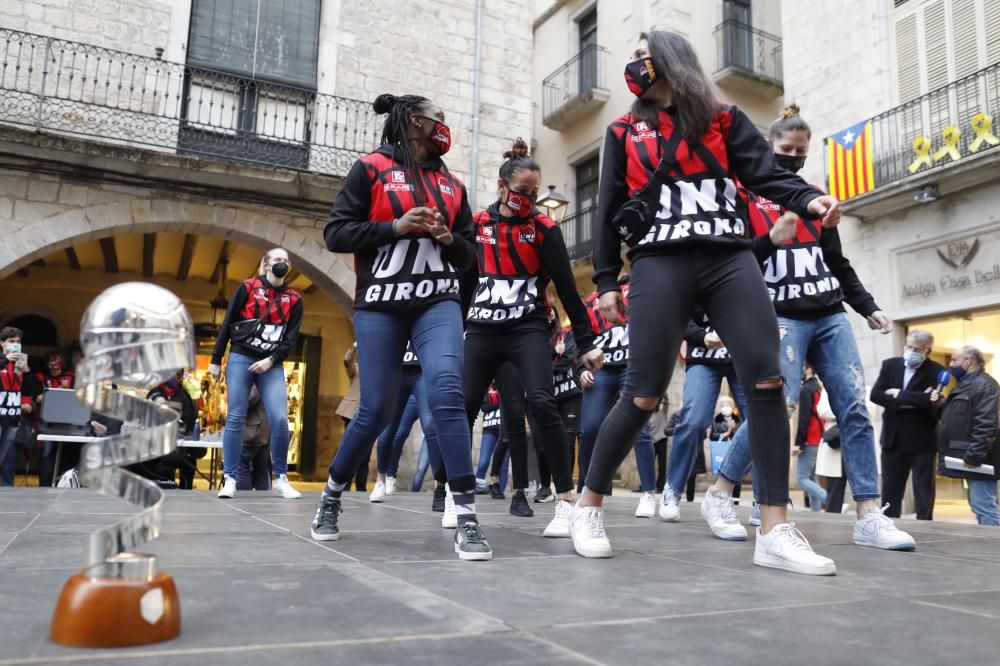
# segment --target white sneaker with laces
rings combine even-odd
[[[387,476],[386,481],[386,495],[389,496],[395,494],[397,481],[396,477]]]
[[[680,518],[679,507],[679,495],[675,492],[667,484],[664,488],[661,503],[659,510],[659,515],[661,519],[667,522],[679,522]]]
[[[288,480],[287,475],[282,474],[278,476],[272,485],[272,492],[280,496],[285,499],[297,499],[301,498],[301,493],[293,487]]]
[[[795,527],[794,523],[782,523],[777,525],[765,536],[758,527],[756,534],[756,541],[753,561],[755,565],[786,570],[791,572],[809,575],[836,575],[836,564],[830,559],[816,554],[806,539]]]
[[[442,528],[449,529],[457,529],[457,513],[452,493],[448,484],[446,484],[445,510],[442,516],[441,524]]]
[[[368,500],[372,503],[380,503],[384,502],[387,495],[387,490],[386,483],[381,480],[377,480]]]
[[[896,527],[892,519],[883,514],[890,506],[887,504],[880,509],[870,511],[857,519],[854,525],[854,541],[856,545],[890,550],[909,551],[915,550],[916,544],[912,536]]]
[[[566,538],[571,537],[570,520],[573,509],[573,505],[569,502],[564,500],[557,500],[555,503],[555,515],[543,532],[543,537],[556,538]]]
[[[634,515],[641,518],[655,518],[657,511],[657,499],[652,492],[643,493]]]
[[[225,476],[223,484],[217,495],[218,498],[233,498],[236,493],[236,481],[233,477]]]
[[[721,539],[729,541],[743,541],[747,539],[747,530],[740,522],[731,496],[719,496],[709,489],[702,501],[701,506],[701,513],[713,533]]]
[[[593,507],[583,507],[576,505],[572,510],[570,518],[570,530],[576,552],[580,555],[587,558],[611,558],[613,553],[611,545],[606,535],[603,518],[604,514],[603,508]]]

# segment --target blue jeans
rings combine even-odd
[[[993,479],[984,480],[976,479],[967,479],[968,489],[968,501],[977,518],[978,525],[988,526],[1000,526],[1000,510],[998,510],[998,500],[997,481]]]
[[[814,320],[801,320],[779,317],[782,374],[785,378],[785,399],[791,412],[797,405],[804,362],[808,361],[823,383],[840,429],[844,468],[855,502],[880,498],[873,429],[867,408],[865,383],[862,362],[846,313],[841,312]],[[742,479],[751,467],[746,420],[734,436],[734,442],[720,470],[720,474],[732,482]]]
[[[0,426],[0,486],[13,486],[16,472],[17,450],[15,444],[15,439],[17,428],[17,424]]]
[[[479,458],[476,474],[476,479],[485,479],[489,469],[493,453],[499,438],[499,430],[485,430],[482,434]]]
[[[742,416],[747,416],[746,399],[732,364],[716,366],[695,364],[688,367],[685,374],[681,414],[675,428],[668,463],[668,485],[675,493],[682,493],[691,474],[697,455],[697,448],[703,445],[707,430],[712,424],[723,378],[727,379]]]
[[[356,414],[346,430],[330,467],[330,475],[335,483],[348,483],[370,449],[371,444],[392,419],[399,396],[403,373],[401,362],[408,340],[421,361],[424,380],[432,390],[427,391],[427,400],[438,438],[439,449],[453,492],[474,492],[475,482],[471,458],[471,435],[465,410],[462,380],[464,358],[462,314],[459,302],[449,300],[435,303],[419,310],[399,312],[357,310],[353,316],[357,341],[360,382],[360,403]]]
[[[223,437],[223,475],[236,479],[240,456],[243,446],[243,432],[249,401],[251,386],[256,384],[270,425],[270,439],[269,446],[275,475],[287,474],[287,462],[289,442],[287,395],[283,366],[279,362],[265,373],[259,375],[251,373],[248,368],[258,360],[232,351],[226,367],[227,415]]]
[[[594,386],[584,391],[581,413],[579,463],[581,472],[579,484],[582,484],[590,464],[591,457],[600,427],[614,403],[616,395],[625,387],[626,367],[604,367],[594,374]],[[654,492],[656,487],[655,456],[649,427],[647,423],[641,431],[634,444],[636,459],[640,480],[640,485],[643,492]],[[611,492],[609,487],[605,492]]]
[[[827,492],[815,480],[814,475],[819,447],[806,445],[798,456],[796,467],[796,479],[798,487],[809,495],[811,512],[820,512],[827,499]]]
[[[422,484],[430,464],[430,460],[428,450],[428,443],[424,437],[418,459],[417,467],[411,482],[411,492],[420,492],[422,488]]]
[[[403,448],[415,421],[419,418],[425,438],[429,440],[431,446],[437,447],[437,435],[434,420],[428,403],[425,380],[419,367],[403,367],[399,390],[396,401],[396,409],[391,422],[379,438],[377,446],[377,468],[379,473],[395,477],[398,471],[398,466]]]

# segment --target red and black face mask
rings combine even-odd
[[[435,121],[428,136],[428,140],[435,146],[438,151],[438,156],[442,156],[450,150],[451,142],[451,138],[450,127],[439,121]]]
[[[626,65],[625,72],[625,80],[630,91],[637,97],[642,97],[656,82],[658,77],[654,68],[652,59],[647,57],[638,59],[630,62]]]
[[[503,202],[511,211],[514,217],[523,218],[527,218],[531,216],[535,201],[534,197],[515,192],[508,188],[506,197]]]

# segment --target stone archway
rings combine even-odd
[[[279,246],[286,248],[296,268],[313,282],[343,310],[350,313],[355,283],[355,273],[341,257],[327,250],[322,238],[322,220],[251,208],[245,205],[226,202],[201,203],[185,199],[173,199],[161,196],[152,199],[123,196],[121,201],[87,206],[24,204],[29,212],[52,212],[46,216],[31,215],[32,219],[15,219],[0,223],[5,233],[5,246],[0,252],[0,280],[46,255],[86,241],[123,234],[135,234],[151,232],[174,232],[214,236],[264,249]]]

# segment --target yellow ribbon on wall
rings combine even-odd
[[[930,152],[932,145],[930,140],[923,136],[916,138],[913,143],[913,151],[917,157],[909,166],[909,170],[911,174],[916,172],[925,165],[929,166],[933,166]]]
[[[1000,139],[992,133],[992,117],[985,113],[980,112],[971,118],[971,125],[977,137],[968,148],[970,152],[977,152],[984,142],[992,146],[994,146],[1000,143]]]
[[[961,155],[957,145],[961,135],[960,130],[954,126],[948,126],[942,133],[942,135],[945,145],[933,154],[933,159],[935,162],[948,155],[954,161],[961,160]]]

